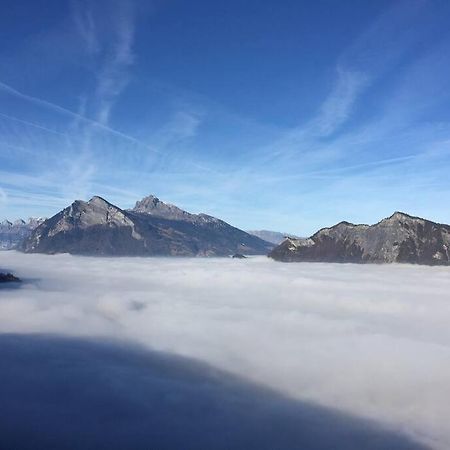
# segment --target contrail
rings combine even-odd
[[[333,173],[338,172],[344,172],[350,170],[361,169],[369,167],[374,167],[382,165],[388,165],[415,159],[421,155],[419,154],[410,154],[412,155],[407,155],[399,157],[383,159],[369,162],[332,169],[312,172],[308,173],[309,175]]]
[[[304,177],[310,177],[331,175],[332,176],[334,175],[339,176],[340,173],[345,172],[350,170],[361,169],[372,167],[376,167],[384,165],[389,165],[403,162],[416,159],[422,155],[420,153],[400,157],[384,159],[379,160],[370,162],[353,165],[345,166],[333,169],[328,169],[301,173],[294,175],[287,175],[282,178],[283,180],[292,179],[298,179]]]
[[[75,112],[48,101],[32,96],[23,93],[0,81],[0,90],[38,105],[43,106],[57,112],[80,120],[117,136],[142,146],[151,151],[160,155],[163,155],[163,153],[143,143],[137,139],[94,120],[86,117]]]
[[[97,121],[86,117],[73,111],[60,106],[51,102],[29,95],[23,93],[0,81],[0,89],[9,94],[60,113],[82,121],[100,129],[134,143],[158,155],[165,156],[164,153],[154,148],[131,136],[112,128]],[[213,173],[218,173],[214,170],[199,164],[191,162],[188,162],[193,166],[199,169]],[[6,114],[1,114],[5,117],[9,117]],[[46,129],[45,127],[41,127],[42,129]],[[51,131],[49,128],[47,131]]]
[[[48,128],[38,124],[12,116],[5,114],[0,112],[0,117],[3,117],[9,120],[24,124],[47,132],[59,135],[64,137],[68,137],[69,136],[65,133],[60,132],[56,130]]]

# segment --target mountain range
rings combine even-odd
[[[22,242],[31,234],[32,230],[41,224],[45,220],[41,218],[29,218],[27,222],[22,219],[16,220],[13,222],[5,220],[0,223],[0,250],[7,250],[15,248],[21,245]]]
[[[266,254],[273,248],[272,244],[232,226],[221,220],[205,214],[191,214],[173,205],[165,203],[151,195],[137,202],[133,209],[123,210],[100,197],[96,196],[87,202],[78,200],[38,226],[23,243],[22,248],[27,253],[66,253],[86,255],[145,256],[224,256],[237,253],[254,254]]]
[[[347,222],[341,222],[329,228],[323,228],[307,239],[287,239],[271,251],[269,256],[275,260],[287,262],[301,261],[310,262],[384,263],[406,263],[436,265],[450,265],[450,226],[433,222],[397,211],[393,215],[373,225],[357,225]]]
[[[28,253],[67,253],[85,255],[134,256],[224,256],[250,254],[262,254],[283,262],[404,263],[435,265],[450,265],[450,226],[398,212],[373,225],[355,224],[344,221],[327,228],[323,228],[308,238],[300,238],[266,230],[243,231],[217,218],[204,214],[193,214],[150,195],[137,202],[133,209],[122,209],[97,196],[88,201],[77,200],[49,219],[18,220],[14,222],[4,221],[0,224],[0,249],[18,248]]]

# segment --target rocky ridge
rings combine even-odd
[[[167,204],[152,195],[138,201],[133,209],[123,210],[100,197],[96,196],[87,202],[78,200],[37,227],[23,245],[23,251],[31,253],[67,253],[88,255],[147,256],[224,256],[236,253],[265,254],[273,247],[271,244],[234,227],[219,219],[203,214],[191,214],[173,205]]]
[[[269,256],[276,260],[290,262],[300,261],[317,262],[385,263],[394,263],[392,262],[435,265],[450,265],[450,226],[433,222],[396,211],[393,215],[373,225],[357,225],[347,222],[341,222],[330,228],[323,228],[307,239],[287,239],[271,251]]]

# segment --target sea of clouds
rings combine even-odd
[[[73,336],[104,337],[136,342],[149,348],[191,357],[275,389],[291,398],[308,401],[378,421],[436,448],[450,449],[450,268],[403,265],[369,265],[302,263],[282,264],[261,256],[247,259],[111,258],[93,258],[64,255],[27,255],[15,252],[0,252],[0,269],[9,269],[24,280],[19,289],[0,289],[0,333],[55,333]]]

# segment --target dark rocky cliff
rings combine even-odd
[[[295,261],[328,262],[377,263],[394,263],[392,262],[434,265],[450,265],[450,226],[436,223],[417,217],[413,217],[401,212],[396,213],[374,225],[356,225],[346,222],[342,222],[330,228],[323,228],[307,239],[288,239],[272,250],[269,256],[276,260],[290,262]]]

